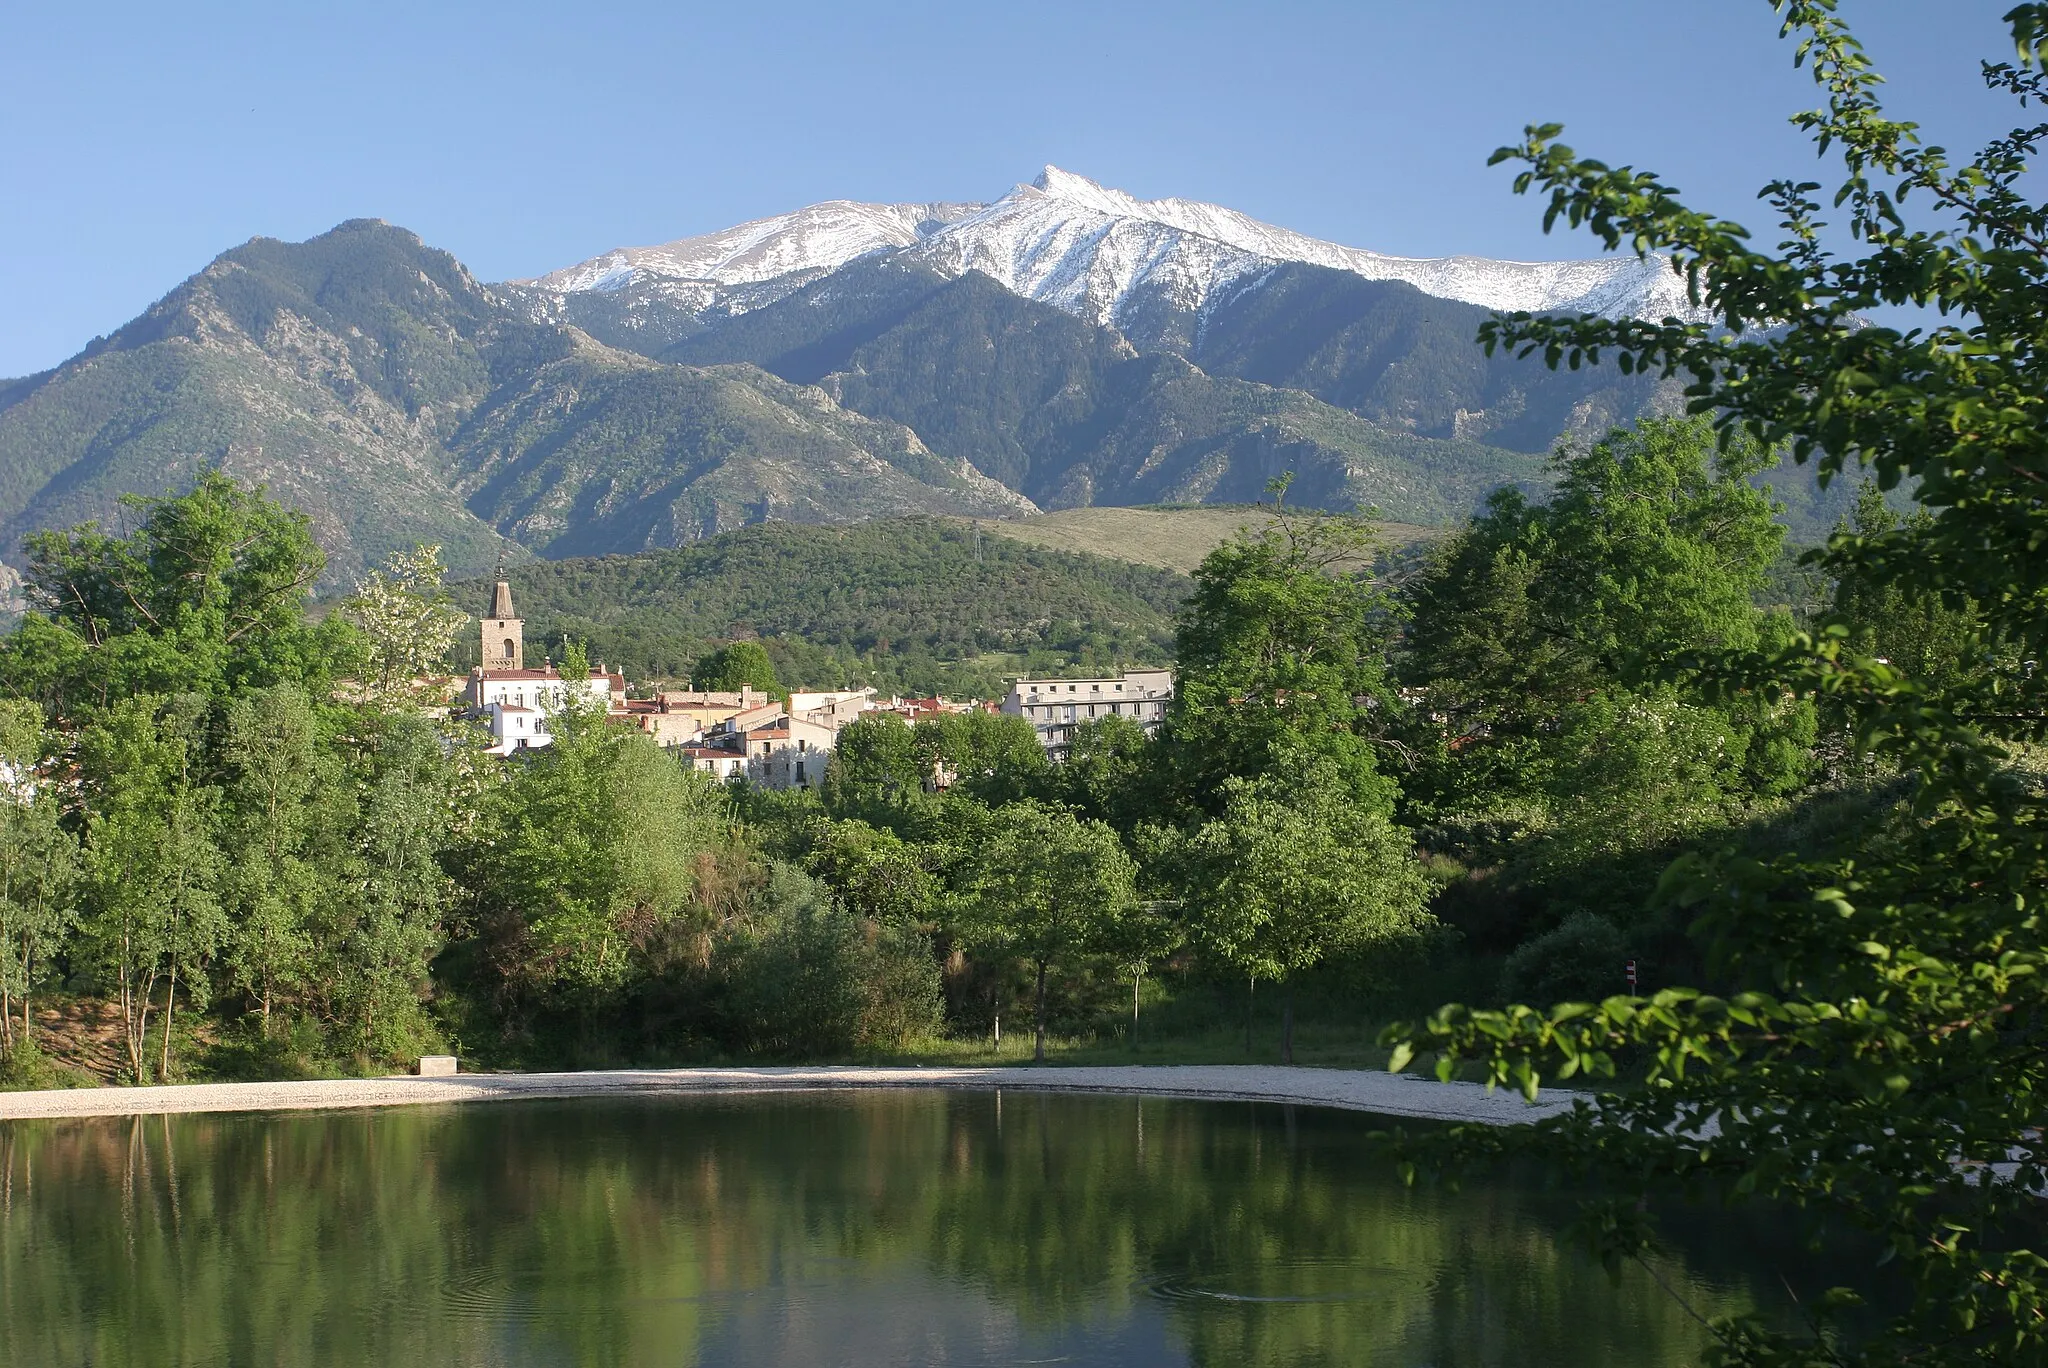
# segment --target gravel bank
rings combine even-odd
[[[1554,1092],[1527,1106],[1517,1094],[1384,1072],[1234,1065],[1207,1066],[1019,1067],[819,1067],[626,1070],[533,1074],[475,1074],[450,1077],[214,1084],[0,1093],[0,1120],[220,1111],[272,1111],[510,1100],[539,1097],[920,1087],[1102,1093],[1283,1102],[1436,1120],[1509,1124],[1538,1120],[1570,1107],[1570,1095]]]

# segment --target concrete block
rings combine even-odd
[[[456,1056],[423,1056],[419,1059],[417,1072],[419,1076],[446,1076],[455,1075],[458,1071],[458,1062]]]

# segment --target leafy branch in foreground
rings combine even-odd
[[[2013,751],[2043,731],[2037,658],[2048,637],[2048,260],[2048,208],[2023,199],[2024,174],[2048,124],[2019,127],[1960,165],[1881,109],[1877,73],[1828,0],[1776,0],[1827,104],[1794,120],[1841,163],[1833,197],[1855,249],[1832,251],[1818,183],[1782,180],[1764,188],[1784,233],[1775,251],[1758,250],[1742,226],[1692,210],[1652,175],[1580,158],[1546,125],[1495,157],[1524,163],[1515,189],[1548,194],[1546,223],[1588,227],[1609,247],[1670,253],[1707,322],[1498,317],[1481,340],[1574,367],[1611,357],[1625,371],[1687,376],[1691,409],[1833,474],[1861,464],[1887,489],[1905,483],[1927,515],[1835,539],[1825,554],[1830,569],[1869,584],[1901,583],[1977,610],[1960,675],[1934,683],[1857,652],[1839,623],[1778,649],[1698,655],[1669,664],[1670,677],[1708,696],[1813,699],[1836,711],[1862,746],[1912,777],[1911,801],[1822,860],[1689,856],[1667,872],[1660,896],[1693,911],[1726,995],[1673,988],[1647,999],[1482,1012],[1455,1006],[1388,1034],[1397,1069],[1430,1052],[1443,1078],[1465,1065],[1534,1096],[1546,1080],[1641,1078],[1537,1126],[1401,1143],[1410,1163],[1449,1165],[1533,1151],[1604,1182],[1615,1200],[1588,1209],[1585,1225],[1611,1260],[1645,1257],[1652,1233],[1630,1204],[1662,1190],[1794,1205],[1871,1232],[1913,1289],[1876,1324],[1846,1318],[1856,1293],[1836,1288],[1795,1332],[1752,1319],[1713,1321],[1715,1362],[1751,1364],[2048,1364],[2048,1266],[2036,1249],[2048,1183],[2043,894],[2048,887],[2048,799]],[[1984,65],[1985,82],[2030,106],[2048,94],[2040,62],[2048,5],[2010,11],[2017,61]],[[1863,310],[1915,305],[1941,321],[1907,331],[1865,324]]]

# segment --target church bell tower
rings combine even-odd
[[[484,670],[523,670],[523,621],[514,614],[509,583],[501,579],[496,582],[490,614],[480,622],[481,644],[480,661]]]

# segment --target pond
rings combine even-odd
[[[1654,1270],[1626,1267],[1617,1281],[1559,1235],[1570,1202],[1525,1183],[1408,1190],[1359,1144],[1373,1117],[1275,1105],[1008,1092],[923,1091],[531,1101],[453,1107],[0,1123],[0,1364],[886,1365],[1047,1363],[1125,1365],[1654,1366],[1696,1363],[1704,1333],[1679,1298],[1704,1314],[1774,1305],[1756,1231],[1702,1218]]]

